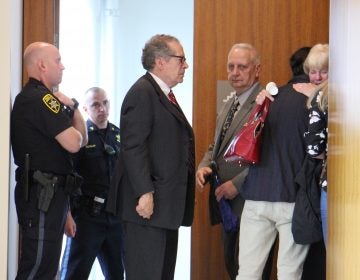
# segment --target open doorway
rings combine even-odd
[[[97,86],[104,88],[109,96],[111,106],[110,110],[109,121],[117,125],[119,124],[120,109],[123,98],[130,87],[145,71],[141,65],[141,51],[146,41],[155,34],[171,34],[178,38],[182,43],[189,65],[193,59],[193,27],[194,5],[193,0],[185,0],[180,4],[163,0],[155,0],[150,3],[140,0],[127,1],[113,0],[60,0],[59,46],[65,68],[60,90],[66,94],[75,97],[81,102],[83,93],[90,87]],[[181,228],[179,234],[179,246],[175,279],[190,279],[190,253],[191,235],[190,228]],[[190,123],[192,118],[192,65],[190,65],[183,83],[177,86],[177,97]],[[95,262],[90,279],[104,279],[99,265]]]

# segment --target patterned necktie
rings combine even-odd
[[[236,99],[230,108],[230,109],[227,115],[222,128],[220,139],[220,144],[223,140],[225,135],[231,124],[235,114],[238,108],[239,104],[239,103],[238,99]]]
[[[168,94],[168,98],[170,101],[170,102],[179,107],[179,105],[177,101],[173,92],[172,91],[171,89],[170,92]]]

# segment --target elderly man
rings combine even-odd
[[[227,65],[228,79],[235,92],[234,97],[228,100],[224,105],[218,115],[214,139],[213,143],[209,147],[202,160],[199,165],[196,175],[196,181],[197,189],[202,191],[207,180],[207,177],[211,176],[213,171],[210,167],[210,163],[214,161],[218,168],[218,175],[223,183],[215,189],[214,184],[210,179],[210,215],[212,224],[217,224],[222,222],[221,217],[219,213],[217,200],[218,202],[222,197],[228,200],[234,213],[240,218],[241,216],[244,200],[239,192],[242,185],[248,172],[246,165],[239,165],[232,163],[227,163],[224,159],[223,155],[230,142],[236,134],[246,122],[249,114],[255,104],[255,99],[257,95],[263,88],[259,81],[259,76],[261,68],[260,61],[260,57],[256,49],[252,45],[245,43],[240,43],[232,46],[229,52]],[[235,279],[238,271],[238,248],[239,228],[232,231],[227,231],[223,228],[223,237],[225,262],[228,273],[231,279]]]
[[[178,230],[181,225],[190,226],[193,220],[195,176],[194,161],[194,133],[175,98],[172,88],[183,81],[185,71],[188,67],[183,48],[178,39],[169,35],[155,35],[145,45],[142,55],[142,64],[147,73],[136,81],[127,94],[122,105],[120,120],[121,149],[118,163],[119,191],[118,200],[124,227],[125,261],[126,280],[146,280],[173,279],[175,270],[178,236]]]

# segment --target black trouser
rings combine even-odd
[[[326,278],[326,249],[323,240],[322,240],[318,242],[310,245],[310,248],[304,264],[303,269],[302,280],[325,280]]]
[[[68,279],[84,280],[88,278],[95,259],[97,257],[106,280],[119,280],[124,279],[123,257],[124,253],[123,244],[123,235],[122,226],[119,220],[107,213],[103,212],[98,217],[91,217],[88,213],[86,208],[84,207],[75,218],[76,226],[76,234],[74,238],[67,238],[66,246],[61,267],[61,280]]]
[[[178,234],[178,230],[172,230],[159,228],[148,226],[144,226],[137,224],[128,222],[124,222],[123,227],[124,227],[125,259],[126,280],[172,280],[174,277],[175,267],[177,254]]]
[[[37,209],[37,184],[33,182],[30,183],[29,198],[27,202],[24,197],[24,189],[22,183],[18,182],[15,188],[15,200],[19,224],[21,231],[21,250],[19,266],[16,280],[29,279],[46,280],[53,279],[56,275],[58,268],[60,256],[65,222],[68,209],[68,202],[67,195],[65,195],[63,186],[57,188],[48,210],[46,213]]]

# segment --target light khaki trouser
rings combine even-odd
[[[279,247],[277,263],[278,280],[296,280],[301,278],[304,262],[309,249],[309,245],[300,245],[295,243],[291,230],[292,217],[295,203],[279,202],[271,202],[246,200],[242,214],[240,228],[239,253],[239,272],[236,280],[262,280],[262,272],[266,262],[268,255],[278,233],[279,235]]]

